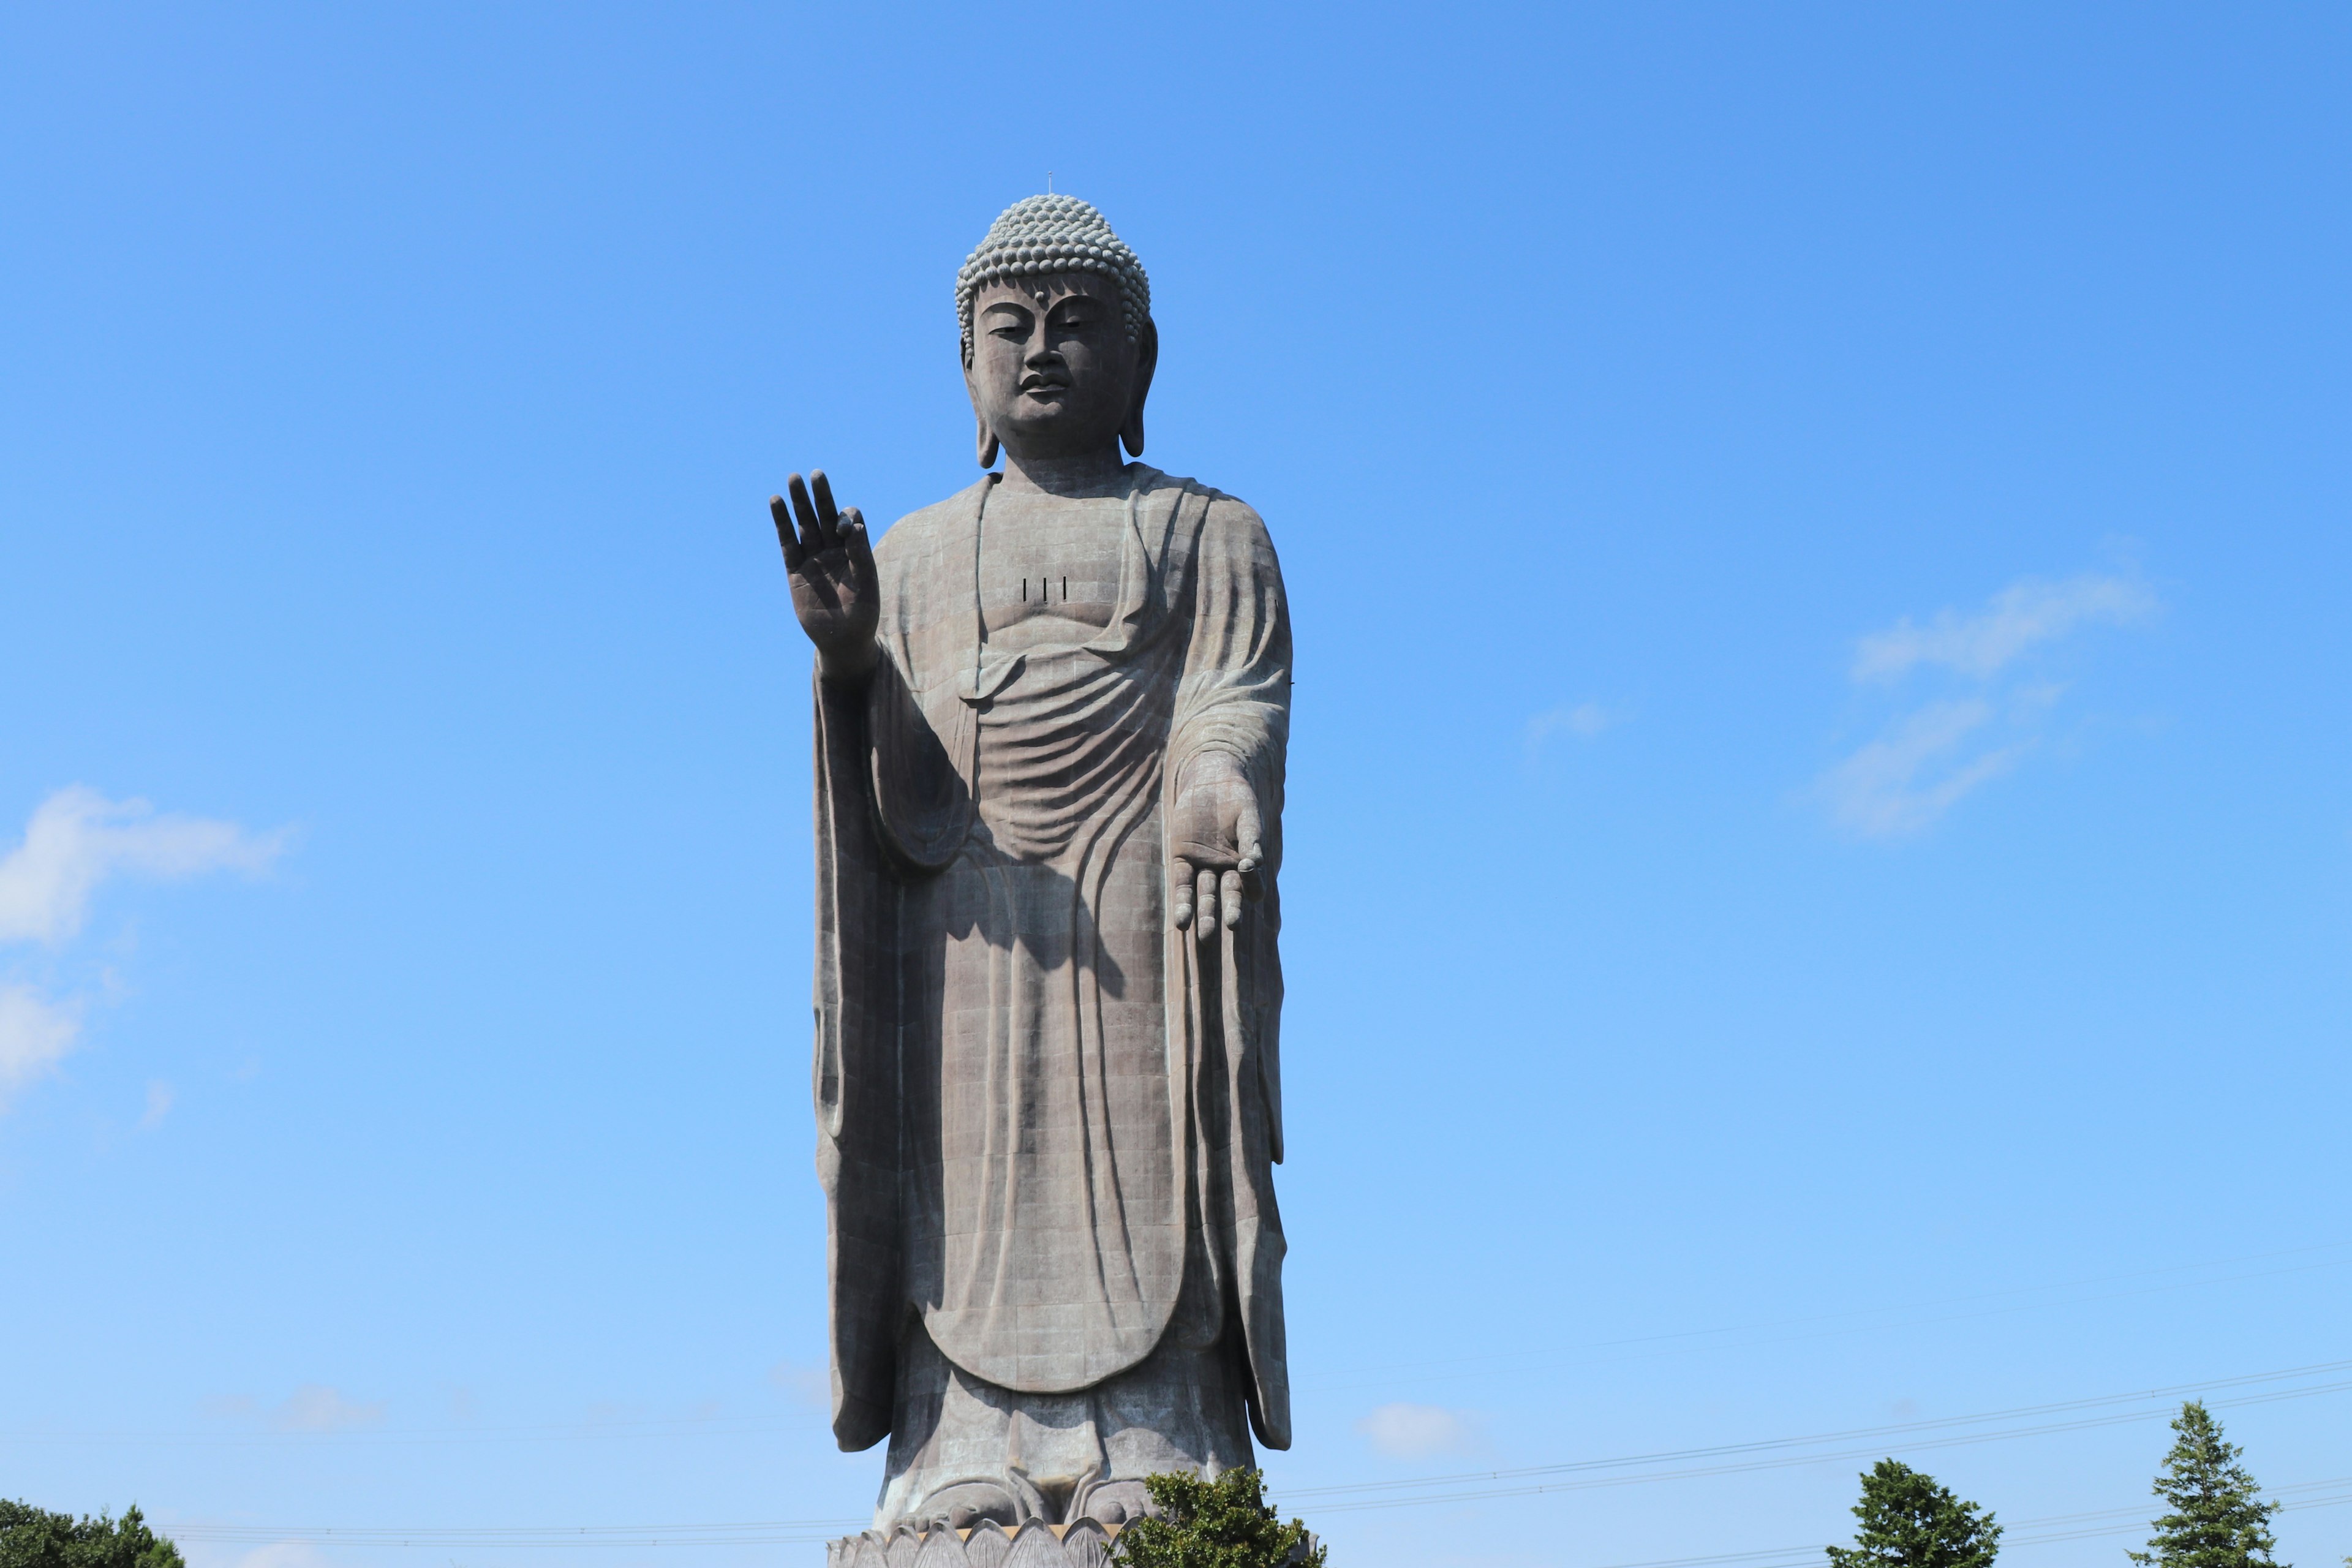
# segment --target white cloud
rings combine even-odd
[[[2085,624],[2123,624],[2151,615],[2159,605],[2155,595],[2142,584],[2121,576],[2089,574],[2057,583],[2025,577],[1997,593],[1981,613],[1965,617],[1947,607],[1923,626],[1905,617],[1889,629],[1864,636],[1858,642],[1852,674],[1856,681],[1893,682],[1920,665],[1941,667],[1978,679],[1990,678],[2032,647],[2059,637]]]
[[[226,869],[258,875],[286,848],[287,831],[254,836],[234,823],[157,813],[143,800],[111,801],[83,785],[58,790],[35,809],[21,842],[0,858],[0,944],[38,942],[58,948],[80,932],[98,888],[110,877],[126,874],[169,879]],[[5,1109],[12,1092],[50,1070],[78,1043],[82,1002],[55,1001],[26,983],[0,983],[0,1110]],[[168,1084],[153,1083],[140,1126],[150,1131],[168,1113],[173,1094]]]
[[[318,1432],[340,1431],[380,1424],[387,1408],[383,1401],[361,1403],[348,1399],[336,1388],[316,1384],[299,1386],[289,1399],[270,1412],[271,1424],[282,1429]]]
[[[2064,688],[2011,668],[2033,650],[2087,625],[2132,623],[2161,608],[2155,595],[2140,582],[2119,575],[2085,574],[2061,583],[2023,577],[1993,595],[1982,611],[1966,616],[1948,607],[1923,626],[1907,619],[1859,639],[1850,674],[1855,683],[1890,685],[1923,667],[1948,671],[1948,694],[1889,719],[1879,734],[1821,774],[1814,788],[1840,826],[1861,837],[1894,837],[1924,830],[1984,784],[2011,771],[2034,746],[2032,724],[2056,704]]]
[[[1382,1454],[1398,1458],[1421,1458],[1441,1453],[1469,1451],[1476,1447],[1476,1424],[1472,1413],[1415,1404],[1397,1403],[1381,1405],[1354,1423],[1354,1429]]]
[[[1969,792],[2012,767],[2025,748],[2022,743],[1998,747],[1963,757],[1964,743],[1993,718],[1994,709],[1982,700],[1930,703],[1912,713],[1827,772],[1821,786],[1839,824],[1863,837],[1895,837],[1928,827]]]
[[[141,1131],[152,1131],[161,1125],[175,1101],[176,1094],[172,1085],[161,1080],[151,1080],[147,1086],[145,1107],[138,1125]]]
[[[1537,756],[1549,737],[1562,732],[1588,741],[1620,721],[1620,717],[1595,702],[1588,701],[1572,705],[1564,705],[1530,717],[1523,727],[1523,743],[1530,760]]]
[[[331,1386],[311,1384],[299,1385],[285,1402],[265,1408],[247,1395],[214,1396],[204,1403],[205,1415],[229,1419],[259,1419],[280,1430],[320,1432],[346,1430],[380,1424],[387,1408],[385,1402],[354,1402]]]
[[[173,1538],[192,1568],[331,1568],[338,1560],[325,1553],[313,1540],[282,1539],[254,1547],[242,1544],[255,1530],[248,1518],[173,1514],[168,1513],[148,1515],[148,1523],[161,1534]]]
[[[331,1561],[311,1543],[299,1541],[285,1541],[266,1545],[236,1558],[234,1568],[325,1568]]]
[[[79,932],[96,889],[110,876],[126,873],[162,879],[177,879],[224,868],[257,875],[283,851],[288,837],[284,831],[257,837],[229,822],[156,813],[144,800],[110,801],[93,790],[77,784],[54,793],[34,811],[22,843],[0,861],[0,942],[61,942]]]
[[[5,1108],[12,1093],[51,1069],[75,1045],[81,1026],[77,1006],[49,1003],[27,984],[0,984],[0,1108]]]
[[[769,1369],[768,1376],[771,1383],[797,1403],[816,1409],[829,1408],[832,1399],[830,1372],[825,1366],[807,1364],[787,1359],[779,1362]]]

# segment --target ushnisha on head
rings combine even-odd
[[[1127,337],[1137,343],[1150,322],[1150,289],[1147,273],[1132,251],[1118,238],[1100,212],[1089,204],[1067,195],[1041,195],[1023,199],[1002,212],[960,270],[955,292],[964,363],[972,361],[974,300],[984,286],[1000,280],[1087,271],[1110,279],[1119,289]]]
[[[978,460],[989,468],[1002,447],[1026,473],[1037,474],[1036,462],[1117,469],[1118,445],[1139,457],[1143,447],[1142,411],[1156,363],[1157,342],[1145,269],[1096,208],[1072,195],[1048,195],[1028,197],[1003,212],[959,271],[956,292],[963,365],[976,416]]]

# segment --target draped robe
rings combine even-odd
[[[1116,602],[1108,626],[1014,652],[989,647],[977,570],[994,477],[895,524],[878,542],[880,660],[863,689],[816,681],[817,965],[814,1079],[820,1176],[828,1199],[834,1427],[843,1449],[864,1448],[907,1424],[906,1361],[922,1335],[951,1366],[1018,1401],[1097,1387],[1152,1358],[1183,1300],[1236,1349],[1251,1426],[1268,1447],[1287,1447],[1289,1419],[1280,1287],[1283,1244],[1270,1168],[1280,1160],[1278,873],[1291,641],[1279,568],[1260,519],[1234,499],[1138,464],[1129,466]],[[1265,821],[1262,900],[1205,943],[1169,924],[1166,826],[1184,764],[1209,751],[1238,761]]]

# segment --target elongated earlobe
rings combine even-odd
[[[1129,413],[1119,432],[1120,442],[1131,458],[1140,458],[1145,446],[1144,409],[1156,367],[1158,346],[1156,324],[1147,316],[1144,320],[1138,343],[1137,378]]]
[[[992,468],[999,457],[1000,444],[987,419],[978,388],[974,382],[972,366],[968,357],[963,365],[963,375],[976,422],[976,454],[979,466],[984,469]]]

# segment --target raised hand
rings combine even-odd
[[[872,550],[859,510],[837,510],[824,473],[813,470],[806,485],[797,472],[788,477],[789,508],[783,496],[771,497],[770,509],[790,577],[795,615],[817,651],[820,673],[827,679],[860,681],[872,671],[878,655],[876,640],[879,606],[878,581]]]
[[[1260,897],[1258,869],[1264,858],[1260,810],[1255,793],[1237,759],[1223,752],[1196,753],[1180,777],[1169,834],[1171,920],[1178,929],[1192,928],[1198,940],[1206,942],[1220,929],[1238,925],[1245,903]]]

